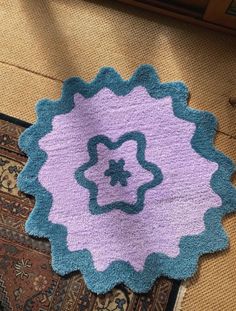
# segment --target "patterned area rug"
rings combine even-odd
[[[35,206],[26,223],[26,231],[31,235],[48,238],[52,245],[52,268],[62,276],[77,270],[82,272],[85,282],[89,289],[101,295],[121,283],[138,293],[149,291],[157,278],[164,275],[174,279],[185,279],[193,275],[197,269],[199,257],[204,254],[224,249],[228,246],[228,237],[221,224],[222,216],[236,210],[236,192],[230,180],[234,167],[232,161],[214,147],[214,138],[217,127],[217,121],[213,114],[188,108],[188,90],[184,82],[161,83],[155,69],[150,65],[140,65],[129,80],[125,80],[112,68],[107,67],[101,68],[94,80],[87,82],[75,77],[64,81],[61,98],[55,101],[41,100],[37,105],[37,122],[21,135],[19,145],[30,158],[18,178],[18,185],[21,190],[37,198]]]
[[[157,281],[150,292],[144,295],[135,294],[124,286],[118,286],[105,295],[97,295],[88,290],[84,283],[83,278],[79,272],[71,274],[66,277],[61,277],[51,270],[50,244],[47,240],[32,238],[24,232],[24,224],[34,205],[33,198],[25,195],[19,191],[16,185],[16,179],[26,162],[27,158],[19,149],[17,143],[19,136],[29,124],[4,115],[0,115],[0,311],[46,311],[50,310],[71,311],[77,310],[82,311],[131,311],[135,310],[156,311],[172,311],[179,288],[180,282],[162,278]]]

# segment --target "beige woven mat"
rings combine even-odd
[[[212,112],[218,117],[220,130],[236,136],[236,110],[228,102],[229,96],[236,95],[236,38],[149,13],[120,4],[113,1],[53,0],[7,0],[0,2],[0,88],[0,111],[30,122],[35,121],[34,108],[35,102],[42,97],[56,98],[60,95],[61,81],[70,76],[78,75],[90,80],[102,65],[113,66],[126,78],[132,73],[136,66],[142,63],[151,63],[157,68],[162,81],[185,80],[191,92],[190,106]],[[235,311],[236,297],[236,216],[229,216],[224,221],[224,226],[231,239],[230,248],[226,251],[216,254],[203,256],[198,273],[191,281],[192,285],[187,290],[182,305],[182,311]],[[236,140],[222,134],[218,134],[216,144],[218,148],[236,160]]]

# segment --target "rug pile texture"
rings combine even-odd
[[[123,80],[113,68],[102,68],[94,80],[88,83],[79,78],[72,78],[64,82],[61,98],[57,101],[43,100],[37,104],[37,122],[22,134],[19,143],[20,147],[29,157],[27,164],[18,178],[18,184],[21,190],[34,196],[36,200],[35,207],[26,224],[26,230],[31,235],[49,238],[52,248],[52,266],[55,271],[63,275],[80,269],[88,287],[96,293],[105,293],[122,282],[135,292],[145,292],[149,291],[157,277],[164,276],[177,279],[186,279],[196,271],[199,257],[203,254],[223,249],[228,245],[228,239],[221,223],[222,217],[236,208],[236,192],[230,181],[234,168],[232,161],[214,148],[213,141],[217,124],[215,117],[210,113],[191,109],[187,106],[188,94],[187,86],[181,82],[161,83],[153,67],[147,64],[139,67],[129,80]]]

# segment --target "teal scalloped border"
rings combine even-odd
[[[40,237],[46,237],[51,241],[52,261],[53,270],[63,275],[79,269],[82,273],[88,288],[97,293],[104,293],[113,288],[116,284],[123,283],[136,292],[147,292],[153,284],[156,278],[162,275],[177,279],[184,279],[191,276],[196,270],[199,257],[203,254],[223,249],[228,245],[228,239],[220,221],[224,215],[236,210],[236,191],[229,179],[234,171],[234,166],[231,160],[213,147],[213,140],[217,123],[215,117],[209,112],[198,111],[187,107],[188,91],[185,85],[181,82],[161,83],[152,65],[142,65],[136,71],[129,81],[123,80],[114,69],[106,67],[102,68],[94,80],[88,83],[78,78],[70,78],[64,82],[61,98],[57,101],[41,100],[37,105],[36,109],[38,118],[36,123],[24,131],[19,140],[20,147],[29,157],[28,161],[18,179],[18,185],[21,190],[35,196],[36,204],[26,224],[26,229],[29,234]],[[114,261],[105,271],[100,272],[95,269],[91,255],[88,250],[69,252],[66,245],[66,228],[62,225],[56,225],[47,220],[52,202],[51,194],[39,183],[37,176],[40,169],[48,157],[38,146],[38,140],[52,130],[52,120],[55,115],[67,113],[74,107],[73,95],[78,92],[87,98],[91,97],[104,87],[111,89],[118,96],[127,94],[136,86],[144,86],[153,98],[162,98],[166,96],[171,96],[173,101],[173,107],[175,115],[180,118],[196,124],[196,130],[191,141],[194,150],[204,157],[219,164],[219,168],[213,175],[211,181],[212,189],[222,198],[222,206],[218,208],[211,208],[204,214],[205,230],[199,235],[181,237],[180,244],[180,252],[177,257],[171,258],[161,253],[152,253],[147,257],[143,271],[136,272],[128,262],[120,261]]]
[[[145,197],[145,193],[147,190],[156,186],[162,182],[163,178],[161,171],[155,164],[145,161],[145,157],[146,141],[144,134],[137,132],[130,132],[126,133],[119,138],[116,142],[112,142],[107,136],[102,135],[98,135],[90,139],[89,140],[87,146],[88,152],[90,157],[89,161],[84,164],[77,169],[75,173],[75,177],[78,183],[82,186],[88,189],[90,193],[90,198],[89,207],[91,214],[101,214],[110,211],[114,209],[119,209],[125,212],[130,214],[134,214],[140,212],[143,208]],[[137,143],[137,159],[140,165],[145,169],[149,171],[153,174],[154,178],[150,181],[146,183],[141,185],[137,190],[137,201],[133,204],[128,203],[123,201],[119,201],[115,202],[102,206],[97,203],[98,188],[95,182],[91,181],[85,177],[84,172],[91,167],[96,164],[98,160],[97,151],[97,144],[100,143],[104,144],[108,149],[113,150],[119,148],[126,140],[135,140]]]

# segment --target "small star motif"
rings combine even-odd
[[[111,181],[110,182],[111,186],[115,186],[118,182],[119,184],[120,182],[121,186],[127,186],[127,180],[130,176],[131,178],[131,173],[129,171],[125,171],[124,169],[125,161],[122,159],[121,159],[117,162],[114,160],[110,160],[109,163],[109,167],[104,173],[105,176],[107,176],[111,177]]]

